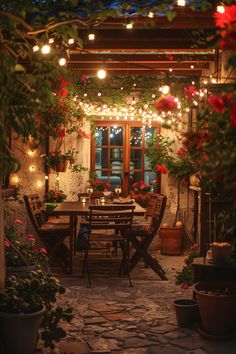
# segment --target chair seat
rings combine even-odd
[[[137,234],[135,235],[137,236],[144,236],[152,231],[152,229],[153,229],[151,224],[149,223],[145,224],[138,224],[136,225],[134,224],[129,232]]]
[[[39,229],[39,232],[55,233],[64,233],[69,232],[71,231],[70,227],[66,224],[56,224],[46,223],[42,225],[41,225]]]
[[[70,223],[70,217],[66,216],[62,216],[58,217],[50,216],[47,222],[47,223],[56,224],[65,224],[69,225]]]
[[[90,234],[90,241],[99,241],[104,242],[102,241],[108,242],[117,241],[121,242],[119,241],[124,241],[124,238],[118,234],[104,235],[100,233],[101,234],[97,233],[99,234]]]

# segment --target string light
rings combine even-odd
[[[184,0],[177,0],[177,5],[180,6],[185,6],[186,5],[186,1]]]
[[[53,38],[49,38],[48,43],[50,44],[54,43],[54,39]]]
[[[106,71],[103,69],[99,69],[97,73],[97,77],[100,79],[104,79],[106,76]]]
[[[148,16],[149,18],[153,18],[154,17],[154,13],[153,12],[149,12]]]
[[[50,179],[49,178],[48,174],[47,176],[46,174],[44,178],[46,179],[44,180],[46,180]]]
[[[43,55],[44,53],[45,55],[50,53],[51,49],[51,48],[48,44],[44,44],[46,45],[43,45],[41,49]]]
[[[74,38],[70,38],[68,41],[68,43],[69,45],[74,44],[75,40],[74,42]]]
[[[95,39],[95,34],[92,32],[88,34],[88,38],[90,41],[94,41]]]
[[[28,149],[27,153],[30,157],[34,155],[35,151],[29,150]]]
[[[190,68],[193,69],[194,69],[194,65],[191,65]]]
[[[171,68],[169,68],[169,72],[172,72],[174,70]]]
[[[98,92],[98,96],[100,97],[101,96],[101,92]]]
[[[66,63],[66,59],[62,57],[63,58],[59,58],[58,62],[60,66],[64,66]]]
[[[35,165],[31,165],[29,168],[30,172],[34,172],[36,168]]]
[[[168,94],[170,91],[170,87],[168,85],[164,85],[163,87],[162,85],[162,90],[160,90],[164,93],[162,94]]]
[[[223,14],[225,11],[225,9],[224,5],[218,5],[216,9],[217,12]]]
[[[40,189],[43,185],[42,181],[39,180],[37,181],[37,185]]]
[[[39,50],[39,46],[38,45],[34,45],[36,46],[33,46],[33,52],[37,52]]]
[[[133,24],[131,23],[129,23],[126,25],[126,29],[132,29],[133,28]]]
[[[14,185],[18,184],[20,180],[20,179],[17,175],[13,175],[11,178],[11,183]]]

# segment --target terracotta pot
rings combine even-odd
[[[183,230],[185,230],[181,227],[164,227],[159,229],[159,235],[161,242],[161,254],[168,255],[179,255],[182,253],[183,235]]]
[[[62,161],[57,163],[54,168],[56,172],[65,172],[68,166],[69,162],[67,159],[66,161]]]
[[[236,283],[219,282],[209,283],[200,282],[195,284],[194,284],[193,288],[197,298],[203,329],[207,334],[215,336],[226,336],[234,334],[236,331]],[[225,289],[228,289],[228,294],[230,295],[225,294]]]

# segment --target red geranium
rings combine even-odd
[[[189,100],[196,94],[196,90],[195,86],[191,85],[189,87],[185,87],[184,89],[184,93],[185,97]]]
[[[167,170],[165,166],[159,165],[156,166],[157,171],[161,173],[162,174],[167,174]]]
[[[223,99],[222,97],[212,94],[209,98],[209,102],[214,109],[215,109],[215,111],[220,113],[224,112],[224,111],[226,107],[226,103]]]
[[[156,109],[160,111],[168,112],[169,111],[175,111],[173,110],[177,109],[177,103],[174,96],[170,95],[167,96],[163,97],[161,97],[156,103]]]
[[[216,26],[223,28],[224,28],[232,24],[236,23],[236,6],[234,5],[230,5],[232,6],[224,6],[225,10],[223,13],[215,12],[214,15]]]
[[[230,121],[233,128],[236,128],[236,100],[235,98],[231,106],[230,111]]]

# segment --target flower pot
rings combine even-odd
[[[214,336],[228,336],[234,334],[236,331],[236,284],[234,283],[221,282],[209,283],[201,282],[194,284],[193,288],[197,298],[203,329],[206,334]],[[225,292],[227,288],[227,293]]]
[[[196,300],[190,299],[179,299],[174,301],[174,305],[176,313],[177,322],[179,327],[182,327],[189,328],[193,327],[196,322],[198,322],[200,318],[198,305]]]
[[[37,264],[32,264],[34,265],[24,266],[7,266],[6,269],[6,274],[7,278],[11,276],[12,275],[19,275],[31,272],[36,270],[38,266]]]
[[[4,353],[9,354],[14,354],[19,353],[26,354],[30,354],[34,353],[39,328],[46,310],[44,306],[41,310],[34,313],[26,314],[15,314],[0,312],[0,329],[1,337],[4,349]]]
[[[161,242],[161,254],[168,255],[179,255],[182,253],[183,235],[183,230],[185,230],[181,227],[164,227],[159,229],[159,235]]]
[[[221,247],[215,246],[213,244],[210,246],[212,262],[216,264],[220,264],[229,262],[231,257],[232,251],[231,245],[225,247]]]
[[[58,172],[66,172],[67,167],[68,167],[69,162],[70,161],[67,160],[58,162],[57,163],[54,168],[55,171]]]

